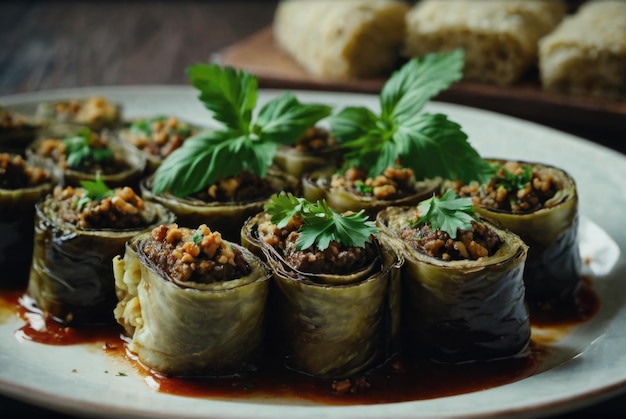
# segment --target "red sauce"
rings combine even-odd
[[[308,401],[330,405],[346,405],[390,403],[428,399],[478,391],[517,381],[533,375],[540,365],[542,356],[549,352],[550,340],[540,336],[534,337],[528,356],[495,362],[456,365],[446,365],[423,360],[412,360],[404,355],[397,356],[381,366],[350,380],[334,384],[332,380],[313,378],[284,368],[277,360],[267,357],[255,372],[240,376],[214,378],[210,377],[166,377],[149,371],[125,352],[124,342],[120,334],[121,329],[114,321],[109,325],[97,327],[66,327],[29,310],[29,300],[20,291],[0,290],[0,311],[10,310],[24,320],[25,325],[15,332],[18,338],[51,345],[98,344],[108,355],[126,361],[141,374],[149,386],[157,391],[181,396],[224,399],[251,398],[286,398],[301,402]],[[588,282],[580,291],[575,306],[565,314],[547,311],[541,312],[541,316],[531,316],[533,327],[551,331],[556,340],[571,330],[572,326],[586,320],[599,310],[599,301]],[[342,384],[346,384],[345,391],[339,390]]]

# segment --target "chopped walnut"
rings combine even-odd
[[[170,277],[180,282],[190,281],[194,282],[207,283],[232,280],[247,275],[251,269],[241,252],[224,240],[219,232],[212,231],[204,223],[196,229],[180,227],[175,223],[168,226],[162,225],[153,229],[151,235],[152,240],[143,242],[141,250],[151,261]]]
[[[42,168],[27,164],[23,157],[19,155],[13,155],[6,153],[0,153],[0,189],[18,189],[40,185],[51,180],[50,173]]]

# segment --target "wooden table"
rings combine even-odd
[[[188,84],[184,70],[188,65],[209,60],[210,56],[266,27],[271,23],[276,1],[145,1],[123,2],[92,1],[86,2],[52,1],[0,2],[0,96],[50,89],[87,86]],[[45,418],[64,418],[68,416],[22,403],[5,397],[0,397],[0,410],[3,415]],[[626,413],[626,397],[621,396],[566,416],[569,417],[605,416],[611,414]],[[626,137],[604,143],[623,152]],[[591,135],[600,142],[611,133],[596,132]]]

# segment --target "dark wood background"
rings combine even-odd
[[[51,89],[88,86],[188,84],[184,70],[190,64],[206,61],[214,54],[270,25],[277,1],[223,1],[28,1],[0,2],[0,96]],[[0,417],[65,418],[69,416],[23,403],[6,397],[0,397]],[[592,417],[623,416],[626,412],[626,397],[620,396],[568,415],[567,417]],[[586,137],[624,152],[625,138],[615,138],[612,132],[599,132],[594,128]]]

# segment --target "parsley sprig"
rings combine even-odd
[[[271,221],[280,228],[284,228],[296,215],[300,217],[302,221],[299,231],[299,235],[296,241],[296,249],[301,250],[315,246],[320,250],[325,250],[329,245],[331,241],[336,241],[351,247],[364,247],[371,239],[372,234],[376,234],[378,230],[374,222],[369,220],[363,210],[350,215],[342,215],[336,212],[328,206],[325,200],[319,200],[315,203],[310,202],[303,198],[283,192],[279,194],[274,194],[264,208],[271,217]]]
[[[471,198],[458,198],[455,192],[451,190],[447,190],[441,198],[433,197],[423,201],[418,206],[420,217],[416,221],[409,223],[413,228],[423,223],[430,226],[434,230],[441,230],[447,233],[452,239],[456,238],[458,230],[469,230],[472,226],[471,222],[474,220],[474,211]]]
[[[369,176],[374,177],[398,162],[404,167],[411,168],[418,180],[439,176],[450,179],[459,179],[465,182],[473,180],[486,181],[493,172],[491,168],[467,142],[467,136],[459,125],[442,114],[419,114],[425,104],[433,97],[461,78],[465,55],[461,49],[446,53],[434,53],[410,60],[387,81],[380,94],[380,115],[364,107],[347,107],[329,119],[332,133],[347,150],[345,163],[347,167],[355,166],[367,171]]]
[[[258,80],[249,73],[228,67],[223,68],[217,65],[197,64],[186,69],[191,82],[200,92],[199,99],[212,114],[214,119],[224,126],[220,129],[199,133],[186,140],[183,145],[165,159],[154,175],[153,191],[158,194],[167,191],[181,197],[195,193],[220,179],[236,175],[246,170],[253,174],[261,177],[265,175],[280,146],[292,144],[309,128],[331,113],[331,106],[319,104],[301,104],[291,92],[286,92],[266,103],[259,111],[256,120],[253,115],[257,104]]]
[[[113,159],[113,153],[111,149],[107,147],[92,147],[90,143],[92,133],[89,128],[84,128],[77,132],[75,135],[67,137],[62,140],[66,148],[66,160],[69,167],[74,168],[78,168],[86,164],[87,161],[100,162],[109,161]]]
[[[78,200],[77,205],[79,212],[87,204],[92,201],[99,201],[103,199],[114,195],[114,190],[110,189],[104,182],[101,176],[100,172],[97,172],[94,181],[87,181],[85,180],[80,182],[81,186],[85,190],[85,194]]]

